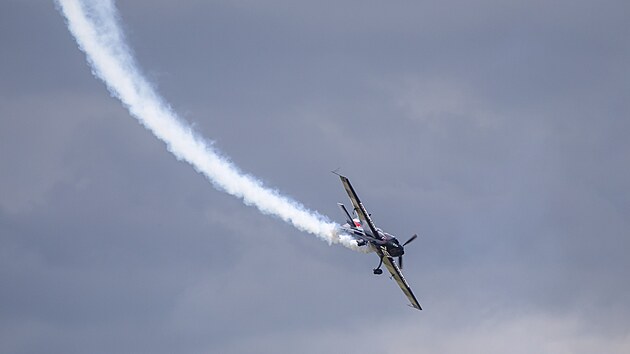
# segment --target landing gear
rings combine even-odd
[[[383,262],[383,260],[381,257],[380,260],[378,267],[377,265],[377,268],[373,269],[373,274],[378,275],[382,274],[383,273],[382,269],[380,269],[381,266]]]

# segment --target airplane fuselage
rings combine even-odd
[[[366,235],[361,226],[359,220],[354,220],[354,227],[347,223],[342,226],[345,231],[357,238],[357,244],[360,246],[370,244],[375,252],[377,247],[382,250],[384,248],[388,255],[392,257],[398,257],[404,255],[404,248],[394,236],[379,229],[376,230],[381,239],[376,239]]]

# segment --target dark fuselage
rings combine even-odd
[[[357,238],[357,245],[362,246],[368,244],[375,248],[379,248],[384,246],[390,257],[398,257],[404,255],[404,248],[394,236],[384,232],[380,229],[377,229],[379,239],[366,235],[358,220],[355,220],[354,226],[347,224],[343,225],[343,229]]]

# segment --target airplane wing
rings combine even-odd
[[[364,232],[369,236],[376,239],[381,239],[381,237],[377,231],[375,226],[371,219],[369,214],[361,202],[358,196],[349,181],[345,176],[339,175],[346,191],[359,217]]]
[[[386,267],[405,295],[406,295],[410,302],[411,306],[419,310],[422,310],[421,306],[413,293],[410,287],[403,276],[401,270],[395,262],[393,258],[385,255],[382,256],[383,263]]]

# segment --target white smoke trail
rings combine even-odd
[[[56,0],[58,7],[65,17],[69,29],[80,48],[85,53],[94,75],[105,83],[111,95],[119,99],[134,117],[157,137],[165,143],[168,149],[177,159],[186,161],[209,179],[215,187],[243,200],[244,204],[256,206],[262,213],[276,216],[298,229],[318,236],[330,244],[339,243],[349,248],[357,250],[356,244],[350,236],[339,233],[339,226],[318,213],[308,210],[299,203],[263,186],[261,182],[253,177],[243,173],[182,121],[170,107],[157,93],[141,73],[126,43],[118,22],[117,10],[112,0]]]

